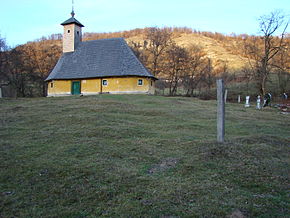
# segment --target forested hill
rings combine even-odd
[[[172,41],[181,47],[187,48],[191,48],[192,46],[196,46],[200,47],[208,58],[212,59],[213,63],[213,67],[217,67],[226,64],[230,71],[238,71],[246,65],[248,61],[244,53],[244,40],[256,38],[255,36],[243,35],[225,35],[218,33],[196,31],[188,28],[162,28],[160,32],[169,32],[171,35]],[[132,47],[132,43],[142,44],[144,40],[147,40],[146,35],[149,28],[145,28],[143,29],[136,29],[128,31],[113,32],[107,33],[84,33],[83,40],[94,40],[99,39],[121,37],[125,38],[128,44]],[[39,39],[21,46],[24,49],[31,46],[40,47],[45,51],[55,45],[60,47],[62,46],[61,42],[61,35],[55,34],[49,37],[43,37]],[[41,46],[37,45],[41,43]],[[61,53],[61,47],[59,50]]]
[[[228,72],[238,72],[250,62],[245,52],[245,44],[248,41],[259,41],[259,36],[251,36],[246,34],[238,35],[233,34],[229,35],[225,35],[220,33],[206,32],[201,32],[184,27],[180,28],[175,28],[168,27],[166,28],[159,29],[161,33],[169,33],[171,40],[179,46],[190,50],[193,47],[199,47],[205,55],[203,56],[212,59],[212,68],[219,68],[226,65]],[[142,49],[144,41],[148,40],[148,30],[152,28],[145,28],[141,29],[137,29],[126,31],[103,33],[84,33],[83,40],[95,40],[99,39],[121,37],[125,38],[128,44],[134,49],[134,45]],[[31,48],[31,46],[44,51],[46,54],[50,48],[56,46],[60,48],[51,52],[58,57],[61,55],[61,34],[54,34],[49,37],[43,37],[39,39],[21,46],[21,49]]]
[[[244,40],[252,38],[255,38],[255,36],[243,35],[238,35],[233,34],[229,36],[220,33],[204,32],[196,31],[185,27],[181,28],[169,28],[171,27],[161,29],[162,32],[170,32],[172,39],[178,46],[190,49],[193,46],[197,46],[201,48],[205,54],[205,56],[210,58],[213,62],[213,67],[217,67],[226,64],[230,71],[239,71],[248,61],[244,53]],[[84,33],[84,40],[91,40],[104,38],[119,37],[124,37],[130,46],[131,42],[136,43],[142,44],[143,41],[148,39],[147,34],[149,28],[145,28],[143,29],[135,29],[130,31],[126,31],[110,33]]]

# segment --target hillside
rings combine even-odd
[[[211,58],[213,60],[214,66],[218,66],[225,63],[228,65],[230,71],[239,71],[244,66],[248,63],[248,59],[237,53],[234,49],[231,41],[221,43],[220,41],[204,35],[196,33],[183,33],[179,34],[173,34],[173,41],[178,45],[182,47],[188,48],[193,45],[200,46],[205,52],[207,57]],[[144,35],[140,35],[127,38],[127,42],[133,41],[136,42],[140,42],[144,39]]]
[[[233,54],[233,51],[229,50],[226,48],[227,46],[212,38],[211,38],[197,34],[181,34],[183,35],[175,39],[176,43],[181,46],[188,47],[193,44],[201,46],[205,51],[207,54],[207,56],[217,63],[221,63],[223,62],[227,63],[230,69],[233,70],[239,70],[246,64],[248,60],[244,57],[240,56],[242,55]]]
[[[105,95],[79,97],[0,99],[0,217],[228,217],[289,217],[290,213],[288,205],[289,175],[289,145],[290,117],[279,113],[276,109],[270,108],[257,111],[254,107],[246,108],[241,104],[226,103],[226,143],[216,144],[216,101],[203,101],[192,98],[131,95]]]
[[[225,63],[227,64],[230,71],[238,71],[248,62],[247,58],[243,57],[242,44],[242,39],[239,37],[232,37],[223,35],[218,33],[204,32],[197,32],[187,28],[168,28],[172,33],[173,41],[177,43],[177,45],[188,48],[192,45],[197,45],[201,47],[209,58],[213,60],[214,67],[217,67]],[[124,37],[128,43],[132,42],[140,42],[146,38],[145,36],[146,28],[142,29],[138,29],[127,31],[107,33],[84,33],[84,40],[92,40],[105,38]],[[48,40],[49,44],[54,43],[58,46],[62,46],[60,40]],[[44,37],[35,43],[40,43],[44,39]],[[59,39],[60,36],[56,34],[51,36],[57,35]]]

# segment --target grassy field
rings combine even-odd
[[[88,97],[72,97],[21,99],[0,99],[0,164],[1,168],[0,181],[0,217],[171,217],[224,217],[242,214],[247,217],[289,217],[289,169],[290,115],[281,115],[277,109],[269,108],[259,111],[254,108],[244,108],[242,104],[226,104],[226,143],[216,144],[216,101],[203,101],[191,98],[127,95],[100,95]]]

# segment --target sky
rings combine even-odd
[[[74,0],[74,4],[75,18],[84,25],[83,32],[110,32],[135,29],[135,28],[154,27],[187,27],[202,31],[208,31],[229,34],[233,33],[240,34],[244,33],[252,35],[259,35],[259,25],[258,18],[263,15],[268,14],[276,10],[280,10],[289,17],[290,13],[290,0]],[[62,33],[62,26],[59,24],[71,17],[70,13],[72,9],[72,0],[0,0],[0,33],[1,37],[6,39],[7,44],[12,47],[46,36],[56,33]]]

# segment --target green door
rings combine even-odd
[[[73,81],[72,84],[72,90],[71,91],[72,95],[79,95],[80,93],[80,81]]]

